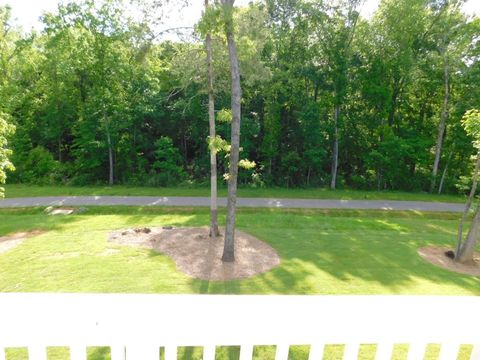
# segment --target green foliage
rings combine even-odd
[[[247,159],[241,159],[239,162],[239,167],[240,167],[247,170],[251,170],[255,168],[256,167],[256,163]]]
[[[154,155],[155,161],[153,165],[154,172],[152,178],[149,182],[150,185],[163,186],[167,186],[179,183],[185,179],[185,174],[181,166],[180,167],[181,157],[179,151],[173,145],[172,139],[168,137],[162,137],[155,142],[155,148]]]
[[[205,38],[208,33],[216,35],[222,34],[223,30],[222,28],[223,24],[222,19],[222,13],[221,9],[217,6],[210,5],[207,9],[204,10],[201,20],[196,24],[196,31],[200,34],[202,38]]]
[[[61,167],[59,162],[55,160],[49,151],[41,146],[37,146],[31,150],[18,166],[19,177],[18,175],[17,180],[23,183],[42,185],[58,183],[61,179]]]
[[[218,138],[207,140],[218,152],[219,173],[227,172],[230,131],[230,74],[224,27],[234,32],[237,41],[242,81],[241,157],[255,163],[255,168],[240,171],[239,180],[242,185],[297,187],[328,185],[331,173],[334,137],[338,132],[339,146],[338,180],[346,187],[387,190],[428,190],[438,124],[443,104],[445,63],[449,68],[450,92],[448,121],[438,176],[445,171],[444,190],[456,193],[455,183],[471,174],[472,139],[476,138],[473,119],[466,132],[461,122],[466,110],[480,108],[480,43],[476,40],[480,27],[478,17],[468,21],[453,2],[437,2],[435,6],[422,0],[384,1],[371,19],[358,18],[358,0],[339,1],[334,7],[330,2],[270,0],[235,8],[212,1],[195,31],[201,39],[209,31],[212,35],[215,94]],[[127,7],[122,0],[72,1],[43,16],[44,30],[37,33],[24,33],[17,29],[7,7],[0,7],[0,111],[17,130],[9,136],[10,160],[17,165],[17,171],[9,175],[9,181],[80,184],[106,184],[111,172],[116,183],[137,185],[175,183],[188,179],[197,185],[206,183],[209,172],[209,156],[205,143],[208,133],[206,62],[203,44],[196,42],[172,42],[159,38],[153,41],[151,14],[142,22],[129,18]],[[171,149],[174,143],[177,148],[171,160],[158,154],[159,149]],[[171,138],[171,144],[155,144],[162,137]],[[333,114],[336,108],[340,110],[335,130]]]
[[[480,150],[480,111],[476,109],[473,109],[466,112],[462,118],[461,122],[466,132],[469,136],[473,138],[473,143],[476,148]]]
[[[215,150],[215,152],[223,151],[228,153],[230,150],[230,146],[228,142],[220,137],[219,135],[216,135],[215,138],[208,137],[208,145],[210,150]]]
[[[231,109],[222,109],[216,113],[216,120],[221,123],[231,123],[232,119],[232,114]]]
[[[6,178],[6,170],[12,171],[15,169],[9,158],[13,152],[8,148],[8,138],[13,134],[15,130],[14,126],[10,124],[3,118],[2,113],[0,113],[0,185],[5,184]],[[0,186],[0,198],[4,196],[4,188]]]

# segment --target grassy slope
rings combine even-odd
[[[240,197],[290,198],[319,199],[339,199],[350,200],[354,199],[385,200],[406,200],[454,202],[465,202],[464,197],[457,195],[440,195],[424,193],[392,192],[361,191],[353,190],[339,190],[333,191],[325,188],[309,189],[296,189],[274,188],[261,189],[249,188],[242,188],[238,190]],[[111,187],[105,186],[76,187],[68,186],[38,186],[13,184],[6,186],[6,198],[20,197],[24,197],[82,195],[109,195],[132,196],[209,196],[209,188],[191,188],[187,187],[173,188],[132,187],[120,186],[115,186]],[[226,196],[226,188],[219,188],[219,196]]]
[[[208,224],[208,215],[205,209],[124,208],[103,207],[89,209],[86,214],[67,217],[50,217],[43,214],[40,209],[12,210],[0,210],[0,236],[14,231],[41,228],[49,232],[28,240],[18,247],[0,256],[0,291],[136,292],[147,293],[320,294],[403,294],[480,295],[480,279],[448,272],[425,263],[415,252],[418,247],[431,244],[450,245],[454,242],[458,216],[453,214],[430,214],[406,212],[354,211],[300,211],[241,209],[238,216],[238,226],[274,246],[282,257],[281,266],[267,273],[248,280],[219,283],[194,280],[176,271],[174,263],[166,256],[146,250],[111,245],[106,242],[106,234],[113,229],[136,226],[159,226],[165,224],[198,226]],[[181,349],[179,359],[201,359],[201,349]],[[238,348],[221,348],[217,359],[238,359]],[[274,350],[270,347],[260,347],[255,350],[256,359],[273,359]],[[291,359],[308,359],[308,347],[291,348]],[[49,359],[68,359],[68,351],[64,349],[49,349]],[[89,359],[96,360],[109,359],[106,349],[91,349]],[[342,346],[328,347],[325,359],[337,359],[342,351]],[[8,350],[7,360],[26,359],[24,350]],[[376,347],[362,346],[362,359],[372,358]],[[396,348],[394,359],[405,357],[406,346]],[[439,348],[431,347],[427,357],[433,359]],[[469,349],[464,349],[462,358],[466,358]],[[119,250],[113,254],[109,249]]]

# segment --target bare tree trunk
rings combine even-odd
[[[432,179],[430,191],[431,192],[435,191],[437,173],[441,156],[441,153],[448,114],[449,92],[449,71],[447,51],[444,49],[444,98],[440,121],[438,127],[438,134],[437,138],[435,154],[435,158],[432,173]]]
[[[218,217],[217,194],[217,161],[216,154],[217,150],[212,146],[210,149],[211,186],[210,205],[210,237],[216,237],[220,235],[218,227]],[[216,136],[215,122],[214,99],[213,82],[214,80],[212,58],[212,47],[211,34],[207,33],[205,42],[207,55],[208,81],[208,97],[209,131],[210,139],[213,140]],[[205,11],[207,10],[209,5],[208,0],[205,0]]]
[[[448,169],[451,158],[453,154],[453,149],[452,149],[449,154],[446,162],[444,170],[443,170],[439,186],[438,193],[439,194],[441,194],[443,190],[444,183]]]
[[[455,261],[462,263],[472,263],[476,245],[480,234],[479,232],[480,218],[480,205],[476,210],[475,215],[472,221],[470,229],[468,233],[467,238],[462,244],[459,251],[457,252],[455,257]]]
[[[226,21],[226,34],[229,53],[232,85],[232,94],[231,105],[232,109],[231,138],[230,164],[228,184],[227,212],[225,236],[225,240],[222,261],[227,262],[235,262],[234,249],[235,222],[236,202],[238,168],[239,158],[240,136],[241,102],[241,96],[240,73],[236,46],[233,31],[233,8],[234,0],[222,0],[225,14],[228,18]]]
[[[388,120],[388,125],[393,128],[395,122],[395,118],[397,102],[400,91],[399,89],[399,85],[397,80],[394,80],[391,101],[391,106],[389,111]]]
[[[461,254],[464,250],[463,241],[463,226],[473,202],[475,195],[477,187],[478,179],[478,175],[480,167],[480,151],[478,151],[477,156],[476,163],[473,176],[473,181],[471,190],[461,219],[459,224],[457,240],[457,245],[455,253],[455,260],[461,262],[463,261],[459,260],[466,257]],[[468,243],[470,239],[470,232],[466,242]],[[472,222],[472,229],[474,224]],[[478,214],[478,208],[477,211]]]
[[[338,122],[340,114],[340,105],[336,104],[338,105],[335,105],[334,118],[334,142],[332,159],[331,178],[331,183],[330,187],[334,190],[336,187],[336,183],[338,164],[338,146],[339,148],[338,140],[339,142],[338,135]]]
[[[114,183],[114,170],[113,165],[114,167],[113,152],[111,138],[110,132],[108,126],[109,125],[105,125],[106,134],[107,138],[108,151],[109,161],[109,185],[113,185]]]

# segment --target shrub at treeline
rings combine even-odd
[[[480,20],[462,15],[459,0],[383,0],[376,14],[368,20],[359,16],[360,0],[306,1],[267,0],[236,10],[236,32],[242,79],[241,158],[256,162],[254,168],[240,171],[240,182],[246,184],[288,186],[324,186],[381,189],[451,191],[466,188],[473,169],[472,155],[476,152],[460,121],[466,110],[480,108]],[[109,182],[142,185],[170,185],[188,181],[203,183],[209,180],[207,68],[203,40],[206,31],[212,32],[217,122],[217,134],[229,140],[230,79],[228,53],[222,31],[216,23],[214,9],[205,16],[196,29],[196,35],[180,41],[161,41],[154,23],[161,4],[145,1],[136,5],[143,15],[142,21],[132,21],[119,0],[90,1],[70,3],[43,17],[44,31],[26,33],[17,28],[7,7],[0,7],[0,112],[17,130],[8,143],[16,171],[8,173],[9,182],[88,184]],[[219,174],[227,172],[226,146],[219,154]]]

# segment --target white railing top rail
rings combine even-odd
[[[475,344],[480,343],[478,328],[480,322],[480,297],[416,296],[315,296],[183,295],[86,294],[33,294],[2,293],[0,297],[0,349],[9,347],[71,346],[124,346],[144,344],[150,346],[176,346],[267,345],[288,346],[306,344],[366,344],[421,343]]]

